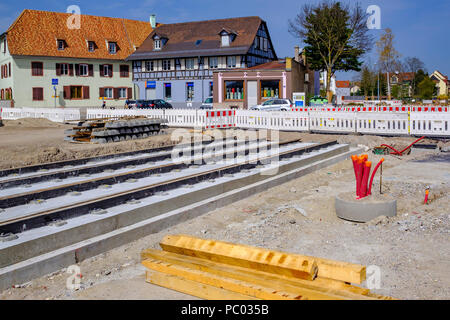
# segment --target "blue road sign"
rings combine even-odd
[[[58,79],[52,79],[52,85],[58,85]]]

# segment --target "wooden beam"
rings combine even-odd
[[[166,236],[159,245],[166,251],[191,256],[208,259],[212,261],[250,268],[252,269],[274,273],[310,280],[314,279],[317,274],[317,265],[314,259],[306,259],[302,256],[294,256],[263,249],[210,240],[205,240],[188,236],[178,235],[174,236]]]
[[[258,285],[275,287],[277,291],[281,290],[292,293],[295,296],[301,295],[309,299],[323,300],[336,299],[372,299],[372,297],[366,296],[370,290],[353,286],[340,282],[340,286],[337,285],[338,281],[318,278],[312,281],[277,275],[241,267],[214,262],[203,259],[181,255],[173,253],[151,249],[147,249],[140,254],[143,261],[147,259],[154,259],[175,265],[177,265],[197,270],[211,274],[215,277],[224,277],[249,282]]]
[[[187,294],[189,295],[198,297],[203,299],[214,300],[259,300],[259,299],[234,292],[216,287],[185,279],[175,276],[153,271],[146,271],[146,282]]]
[[[307,256],[270,250],[244,245],[235,244],[218,241],[200,239],[185,235],[168,235],[161,241],[160,245],[164,251],[172,252],[196,257],[205,258],[218,262],[250,268],[257,270],[275,273],[282,275],[294,277],[309,280],[313,280],[316,275],[322,278],[328,278],[351,283],[360,284],[365,280],[366,274],[366,270],[365,266]]]
[[[278,288],[270,283],[266,283],[265,285],[261,285],[245,281],[221,276],[175,264],[155,259],[147,259],[141,262],[146,267],[152,270],[167,274],[191,281],[223,289],[259,299],[270,300],[307,300],[304,296],[299,295],[292,292],[287,292]]]

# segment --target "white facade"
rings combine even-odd
[[[323,85],[323,89],[326,89],[327,83],[327,71],[323,71],[321,72],[320,73],[320,81],[322,87]],[[330,92],[331,90],[335,96],[336,92],[336,77],[334,74],[331,78],[330,88]]]
[[[16,107],[78,107],[101,106],[104,99],[107,106],[123,106],[128,96],[120,98],[114,98],[114,92],[112,97],[101,99],[100,94],[100,88],[126,88],[128,93],[128,88],[133,88],[131,69],[131,64],[127,62],[112,61],[112,60],[58,58],[48,57],[36,57],[22,56],[13,58],[13,96]],[[56,68],[56,64],[66,64],[66,63],[74,66],[82,64],[93,65],[93,76],[85,76],[77,75],[74,70],[73,76],[67,75],[57,75]],[[64,88],[70,86],[89,87],[89,99],[82,94],[81,98],[64,97]],[[42,62],[43,66],[43,76],[32,76],[32,62]],[[112,65],[113,69],[112,77],[108,77],[100,76],[100,65]],[[33,88],[43,88],[43,95],[42,100],[33,99]],[[120,70],[120,65],[128,65],[128,77],[121,77]],[[58,79],[58,85],[52,85],[52,79]],[[54,87],[56,87],[56,100],[55,97],[55,92]]]

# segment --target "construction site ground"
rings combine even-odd
[[[145,268],[140,264],[140,252],[147,248],[159,248],[158,242],[167,234],[186,234],[194,236],[257,246],[278,250],[379,267],[381,271],[380,289],[371,290],[376,293],[402,299],[450,299],[450,153],[437,150],[424,150],[414,149],[411,154],[401,157],[386,155],[383,167],[383,193],[397,198],[398,207],[397,216],[392,218],[380,218],[365,224],[349,222],[337,218],[334,209],[334,195],[354,190],[355,182],[352,164],[350,159],[328,167],[278,186],[261,193],[125,245],[79,263],[82,275],[81,288],[75,292],[66,288],[66,282],[69,276],[65,269],[6,290],[0,293],[0,299],[195,299],[187,295],[146,283],[144,279]],[[5,126],[0,128],[0,168],[4,169],[26,165],[149,148],[171,144],[171,128],[164,134],[145,139],[103,145],[75,144],[63,141],[64,131],[72,126],[55,124],[45,120],[28,120],[5,121]],[[412,142],[415,138],[345,135],[287,133],[280,133],[280,139],[300,138],[304,141],[318,142],[335,138],[338,142],[373,147],[385,143],[401,148]],[[429,204],[423,205],[425,190],[428,185],[430,189]],[[374,155],[368,150],[369,160],[376,163],[382,156]],[[449,144],[427,139],[423,143],[436,143],[447,148]],[[374,184],[375,193],[379,193],[378,174]]]

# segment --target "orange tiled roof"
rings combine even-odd
[[[350,81],[336,81],[336,87],[339,88],[350,88]]]
[[[68,29],[67,20],[72,14],[25,9],[7,31],[8,47],[11,55],[24,55],[81,58],[123,60],[135,51],[134,47],[139,47],[152,30],[149,22],[138,21],[125,19],[85,15],[81,15],[81,29]],[[117,42],[118,50],[116,54],[110,54],[107,47],[107,41]],[[65,40],[67,47],[61,51],[57,49],[57,39]],[[94,41],[97,47],[94,52],[88,52],[87,40]]]
[[[286,67],[286,61],[284,60],[280,60],[276,61],[272,61],[262,64],[258,65],[248,68],[250,70],[277,70],[282,69],[283,71]]]

